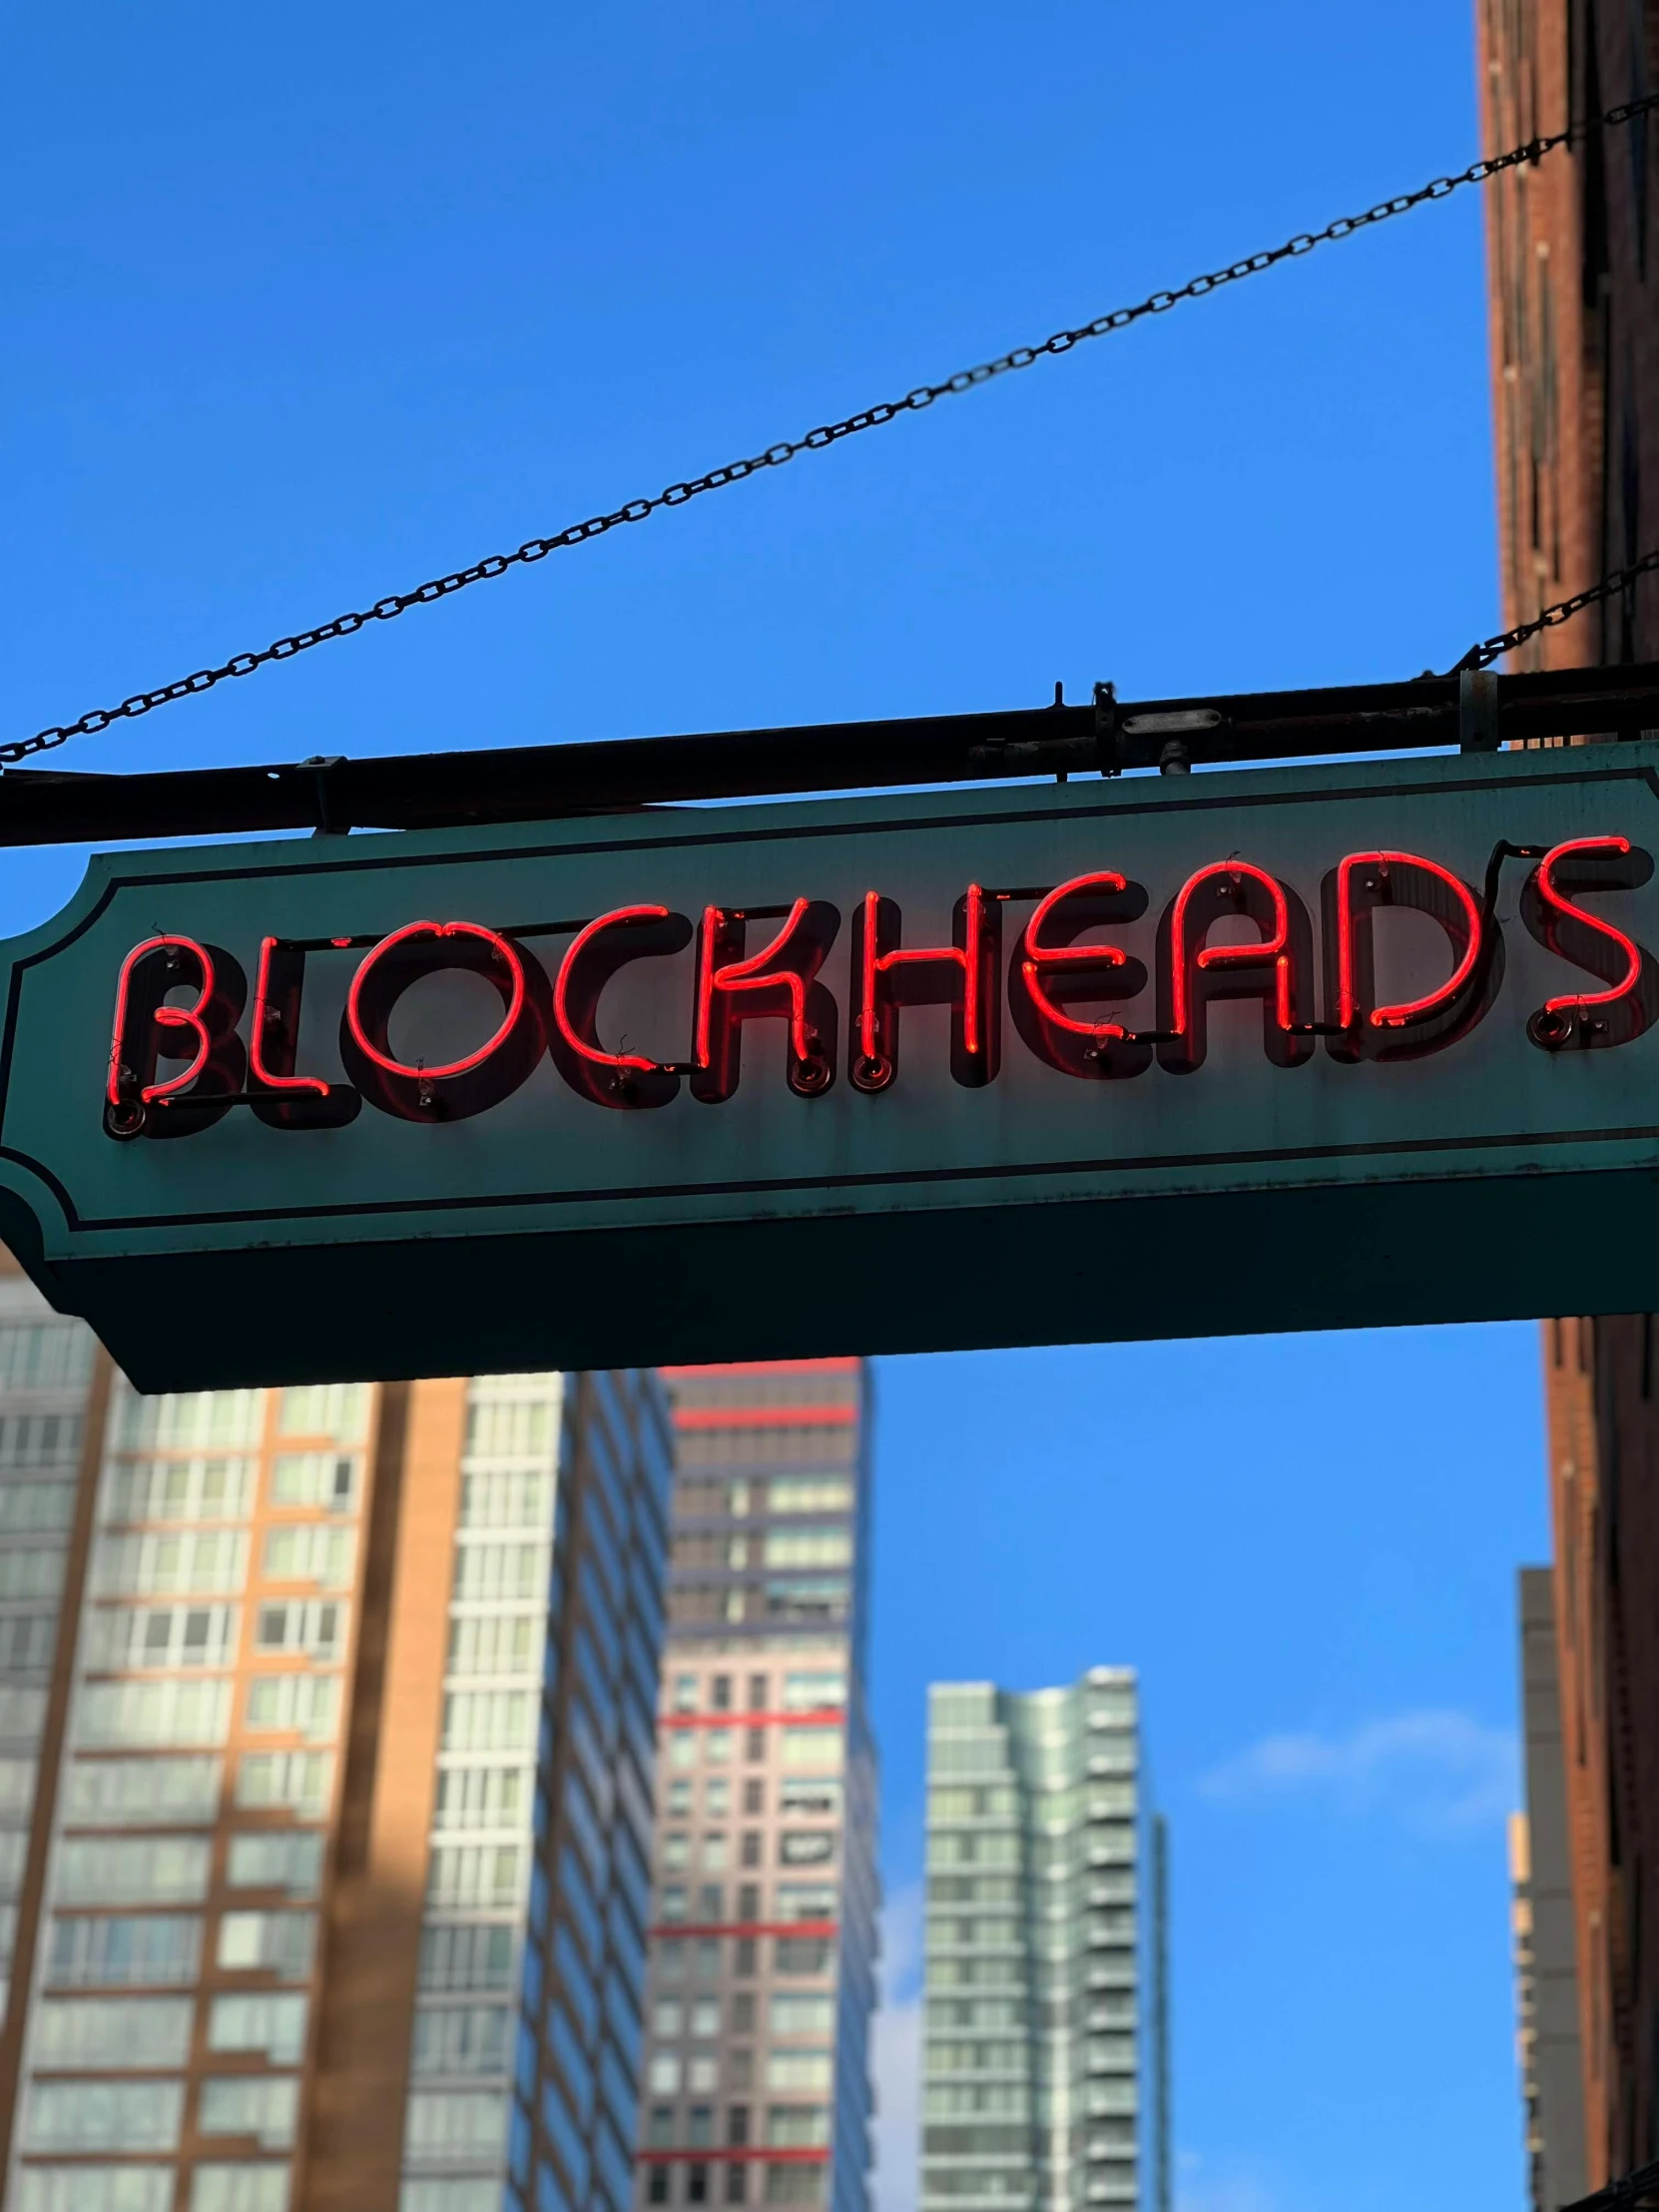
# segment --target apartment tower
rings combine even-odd
[[[0,1852],[8,1989],[0,2042],[0,2157],[10,2212],[630,2212],[649,1900],[650,1812],[670,1445],[661,1388],[645,1374],[558,1375],[139,1396],[79,1323],[52,1315],[19,1273],[0,1286]]]
[[[1132,1669],[1098,1667],[1072,1686],[1017,1695],[983,1683],[933,1685],[929,1699],[921,2197],[923,2212],[961,2212],[968,2199],[1007,2212],[1079,2212],[1087,2205],[1163,2207],[1168,2201],[1161,2035],[1161,1921],[1150,1927],[1141,1909],[1143,1803],[1136,1678]],[[1142,2112],[1151,2101],[1155,2141],[1142,2196]],[[1153,1979],[1151,2013],[1143,2014],[1142,1989]]]
[[[868,1389],[861,1362],[848,1359],[665,1371],[676,1444],[667,1633],[659,1711],[659,1788],[645,2100],[637,2195],[641,2206],[757,2203],[866,2212],[870,2102],[866,2035],[874,1996],[876,1773],[863,1696],[867,1507]]]

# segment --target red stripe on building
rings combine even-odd
[[[663,2150],[640,2149],[635,2152],[636,2159],[644,2163],[765,2161],[784,2163],[827,2163],[830,2154],[827,2147],[816,2148],[752,2145]]]
[[[669,1380],[723,1377],[799,1376],[855,1373],[861,1363],[856,1356],[805,1360],[784,1360],[737,1363],[720,1366],[672,1366],[659,1369],[658,1373]]]
[[[700,1714],[668,1714],[659,1717],[659,1726],[666,1730],[680,1729],[751,1728],[774,1725],[817,1727],[839,1726],[846,1718],[844,1708],[826,1707],[797,1712],[720,1713]]]
[[[653,1939],[669,1936],[734,1936],[834,1937],[838,1925],[834,1920],[770,1924],[702,1924],[672,1923],[655,1925],[649,1932]]]
[[[849,1426],[856,1423],[859,1408],[853,1404],[815,1404],[790,1406],[675,1407],[673,1416],[676,1430],[748,1429],[765,1427]]]

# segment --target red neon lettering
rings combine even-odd
[[[270,975],[273,954],[280,940],[268,935],[262,941],[257,980],[249,1054],[249,1073],[260,1085],[273,1090],[301,1091],[325,1097],[330,1095],[331,1086],[321,1078],[290,1073],[277,1073],[269,1066],[266,1051],[266,1033],[268,1026],[279,1026],[278,1011],[271,1004]],[[290,1055],[298,1039],[291,1036],[288,1042]]]
[[[185,1072],[167,1080],[142,1086],[138,1097],[145,1105],[180,1092],[193,1083],[207,1064],[213,1041],[204,1016],[214,997],[216,981],[214,963],[206,947],[190,937],[160,934],[143,941],[129,952],[120,970],[106,1092],[111,1106],[124,1105],[124,1077],[131,1080],[123,1063],[131,976],[136,963],[153,952],[167,950],[187,952],[199,963],[202,979],[195,1006],[187,1009],[163,1004],[156,1007],[152,1017],[158,1026],[193,1031],[198,1047]]]
[[[671,909],[661,905],[643,904],[613,910],[588,923],[573,940],[559,968],[553,991],[553,1017],[559,1034],[574,1053],[590,1065],[612,1071],[663,1072],[664,1064],[638,1054],[612,1054],[599,1045],[596,1035],[584,1035],[569,1010],[569,995],[574,967],[590,945],[606,931],[627,924],[671,919]],[[592,1030],[597,1010],[596,1004],[588,1016],[587,1029]]]
[[[1595,993],[1566,994],[1546,1000],[1543,1012],[1552,1016],[1598,1006],[1609,1006],[1633,994],[1639,985],[1642,971],[1642,953],[1633,940],[1610,923],[1596,917],[1568,897],[1554,884],[1553,870],[1568,854],[1593,852],[1628,855],[1632,848],[1629,840],[1619,835],[1574,839],[1556,845],[1546,853],[1536,868],[1537,891],[1554,918],[1572,919],[1611,942],[1626,962],[1626,974],[1609,988]]]
[[[1171,925],[1171,1027],[1182,1040],[1189,1034],[1192,1013],[1188,953],[1188,913],[1194,894],[1205,884],[1227,878],[1240,885],[1247,879],[1268,892],[1275,922],[1271,933],[1255,944],[1199,946],[1194,964],[1201,970],[1272,963],[1275,977],[1275,1016],[1279,1029],[1288,1032],[1293,1029],[1289,907],[1284,890],[1276,878],[1252,863],[1232,859],[1203,866],[1186,880],[1174,903]]]
[[[1483,916],[1473,895],[1455,874],[1430,859],[1398,851],[1376,851],[1346,855],[1339,865],[1337,881],[1338,951],[1338,1026],[1351,1031],[1362,1019],[1359,1007],[1352,876],[1357,867],[1375,867],[1380,882],[1385,882],[1391,866],[1422,872],[1451,895],[1461,915],[1466,941],[1452,976],[1434,991],[1416,999],[1372,1009],[1367,1019],[1375,1028],[1399,1028],[1419,1021],[1453,1003],[1469,979],[1481,952]],[[1454,940],[1456,932],[1445,916],[1437,916]]]
[[[1048,967],[1084,973],[1090,965],[1122,969],[1128,958],[1119,947],[1098,944],[1045,946],[1040,941],[1042,928],[1062,901],[1090,890],[1120,893],[1128,887],[1126,877],[1109,870],[1082,875],[1062,883],[1048,893],[1032,912],[1023,935],[1021,974],[1028,996],[1043,1019],[1066,1033],[1095,1040],[1124,1038],[1129,1034],[1122,1024],[1112,1021],[1090,1023],[1068,1016],[1055,1002],[1042,983],[1042,971]]]
[[[964,1050],[972,1057],[979,1056],[981,1028],[981,974],[985,899],[978,883],[969,883],[965,901],[964,945],[908,949],[896,946],[884,952],[877,952],[877,923],[881,896],[873,891],[865,892],[861,999],[859,1015],[859,1045],[866,1059],[876,1058],[879,1005],[879,979],[897,969],[942,963],[956,966],[962,977],[959,993]]]
[[[730,915],[713,905],[705,909],[699,966],[695,1056],[700,1069],[712,1068],[712,1031],[716,995],[755,992],[782,987],[789,993],[791,1053],[799,1063],[811,1059],[814,1041],[807,1020],[807,977],[791,968],[774,969],[768,964],[785,952],[805,920],[812,902],[798,897],[778,934],[760,953],[721,965],[717,956],[720,939]]]
[[[386,1073],[415,1081],[427,1082],[460,1075],[481,1065],[510,1038],[526,1004],[526,980],[521,958],[506,938],[482,925],[460,920],[442,924],[424,920],[408,924],[382,938],[365,956],[354,975],[347,998],[346,1019],[352,1039],[365,1058]],[[423,1068],[394,1059],[374,1045],[365,1030],[360,1013],[360,999],[365,982],[380,959],[394,948],[420,936],[444,937],[467,936],[487,944],[510,971],[512,985],[505,1016],[494,1034],[476,1051],[454,1062]]]
[[[853,1083],[864,1092],[879,1091],[894,1081],[898,1056],[898,1009],[943,1003],[954,1008],[950,1050],[951,1074],[957,1082],[979,1087],[994,1076],[995,1048],[986,1000],[987,956],[992,943],[993,915],[980,884],[970,883],[955,912],[951,945],[905,948],[897,941],[902,922],[895,902],[874,891],[865,892],[856,927]]]

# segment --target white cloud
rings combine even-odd
[[[881,1913],[881,1999],[873,2021],[871,2065],[876,2097],[874,2196],[875,2212],[914,2212],[918,2186],[923,1901],[919,1884],[896,1892]]]
[[[1182,2151],[1176,2159],[1175,2212],[1274,2212],[1276,2197],[1260,2176],[1246,2169],[1210,2170],[1210,2162],[1193,2152]]]
[[[1502,1817],[1519,1802],[1516,1744],[1511,1732],[1491,1727],[1458,1710],[1429,1708],[1367,1722],[1345,1734],[1289,1733],[1267,1736],[1200,1778],[1200,1793],[1218,1801],[1246,1803],[1321,1791],[1350,1813],[1386,1812],[1417,1829],[1440,1834],[1482,1826]]]

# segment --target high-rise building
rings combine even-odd
[[[1142,1992],[1162,1968],[1162,1928],[1141,1911],[1144,1814],[1136,1674],[1131,1669],[1098,1667],[1072,1686],[1017,1694],[981,1682],[933,1685],[929,1700],[921,2198],[923,2212],[959,2212],[966,2199],[1016,2212],[1078,2212],[1091,2205],[1162,2206],[1167,2198],[1161,1983],[1143,2011]],[[1155,2136],[1143,2181],[1142,2112],[1150,2102]]]
[[[1513,1939],[1517,2006],[1517,2049],[1523,2089],[1530,2200],[1534,2212],[1559,2212],[1585,2195],[1583,2101],[1574,1923],[1551,1572],[1546,1568],[1522,1568],[1518,1578],[1526,1811],[1512,1817],[1510,1829]]]
[[[1483,146],[1490,153],[1575,126],[1573,142],[1487,185],[1488,291],[1504,626],[1518,625],[1659,547],[1659,144],[1651,114],[1603,131],[1592,119],[1659,87],[1659,0],[1481,0],[1477,11]],[[1590,2190],[1659,2157],[1659,1772],[1646,1749],[1659,1739],[1659,1633],[1645,1595],[1659,1560],[1659,1419],[1654,1386],[1654,1316],[1555,1319],[1543,1325],[1555,1552],[1553,1604],[1574,1927],[1584,2183]],[[1659,573],[1652,573],[1525,643],[1514,664],[1526,669],[1659,660]]]
[[[670,1446],[661,1387],[646,1374],[559,1375],[139,1396],[77,1322],[53,1316],[19,1274],[0,1283],[0,1857],[10,1983],[0,2047],[0,2152],[9,2212],[630,2212],[644,1982],[654,1725]]]
[[[863,1691],[868,1497],[868,1388],[862,1363],[845,1359],[666,1371],[676,1440],[671,1565],[659,1719],[659,1789],[647,2057],[637,2199],[642,2206],[763,2203],[865,2212],[869,2158],[868,2021],[874,1998],[876,1772]]]

